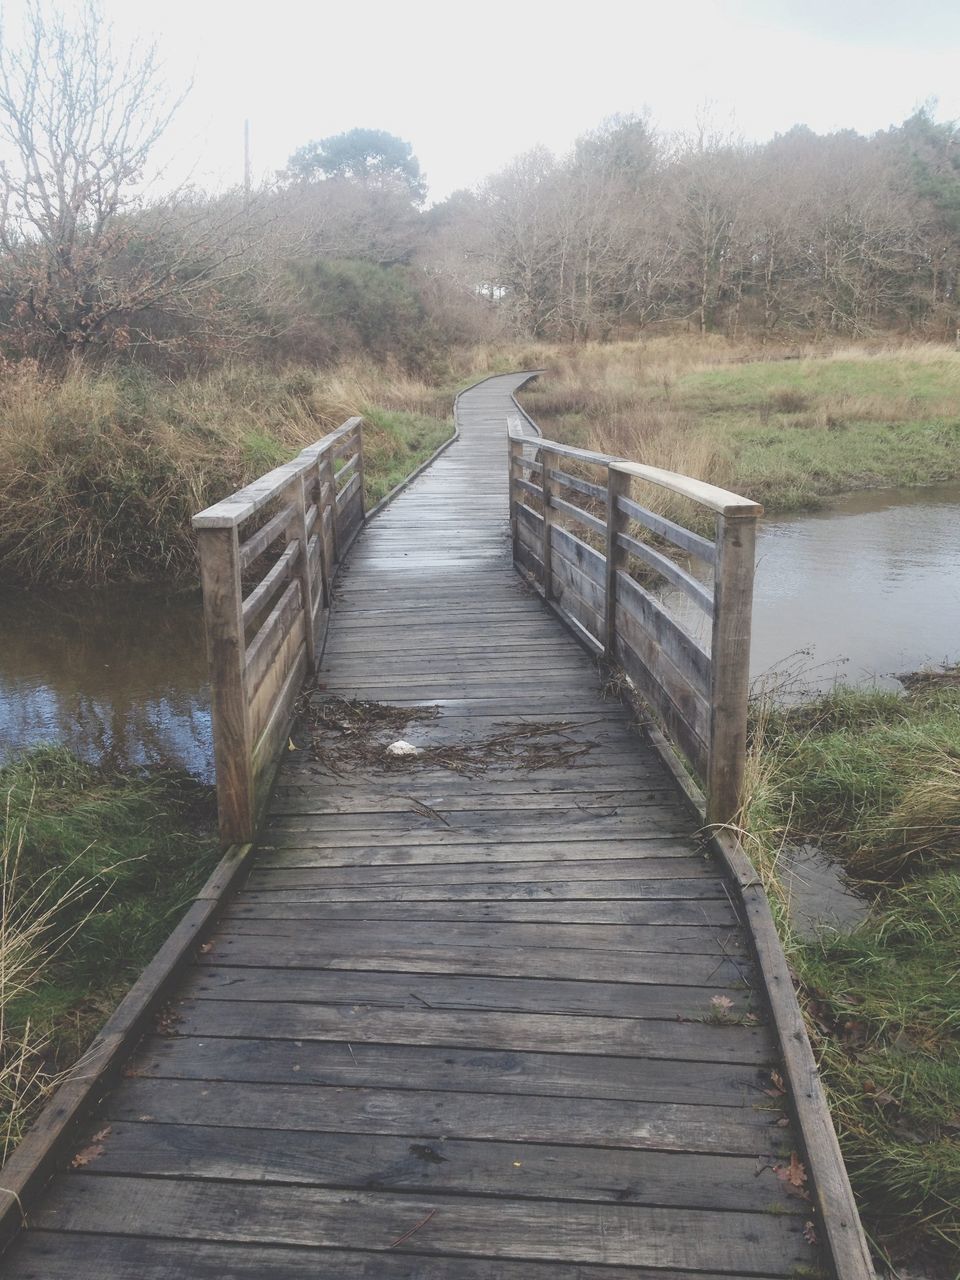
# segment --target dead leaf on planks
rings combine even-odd
[[[102,1155],[105,1149],[103,1143],[111,1132],[111,1127],[107,1126],[92,1135],[89,1143],[75,1154],[71,1162],[71,1168],[83,1168]]]

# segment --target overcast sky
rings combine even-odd
[[[613,112],[647,112],[655,125],[668,132],[691,129],[706,102],[718,124],[757,141],[802,122],[821,132],[849,126],[868,133],[898,123],[923,101],[936,97],[938,119],[960,118],[960,1],[950,0],[639,0],[576,0],[576,4],[491,0],[479,6],[429,0],[277,0],[249,5],[240,0],[166,0],[151,6],[125,0],[101,0],[119,38],[158,37],[172,86],[193,78],[194,87],[162,146],[172,180],[190,173],[203,186],[233,185],[241,180],[243,120],[250,118],[254,177],[272,175],[301,143],[358,126],[383,128],[411,142],[429,181],[432,200],[474,184],[538,142],[560,152]],[[23,0],[9,0],[1,6],[10,38],[15,32]]]

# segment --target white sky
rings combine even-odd
[[[100,0],[119,37],[159,38],[172,85],[194,78],[194,88],[162,145],[172,180],[190,174],[203,187],[229,186],[241,181],[243,120],[250,117],[254,178],[271,175],[301,143],[358,126],[387,129],[411,142],[427,176],[433,200],[477,182],[538,142],[560,152],[612,112],[649,112],[654,124],[668,132],[692,128],[705,102],[717,122],[757,141],[800,122],[820,132],[849,126],[866,133],[898,123],[923,101],[936,97],[938,119],[960,118],[960,4],[955,0],[683,0],[652,2],[490,0],[478,6],[428,0],[276,0],[252,5],[241,0],[167,0],[148,6],[125,0]],[[4,0],[1,11],[12,38],[23,0]],[[65,11],[77,7],[75,0],[60,0]]]

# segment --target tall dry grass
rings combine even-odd
[[[7,579],[96,581],[185,576],[195,573],[195,554],[190,520],[193,513],[287,459],[350,416],[367,414],[374,406],[416,418],[449,415],[451,396],[391,366],[356,362],[328,371],[299,368],[271,372],[244,365],[173,381],[142,370],[102,371],[76,364],[64,374],[52,377],[27,361],[0,371],[0,570]]]

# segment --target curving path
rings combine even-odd
[[[819,1261],[804,1235],[805,1201],[789,1195],[773,1166],[789,1159],[793,1141],[770,1083],[776,1047],[754,998],[747,944],[719,871],[698,849],[693,822],[656,754],[617,701],[602,700],[596,667],[513,571],[508,541],[505,424],[521,374],[490,378],[458,399],[461,439],[369,525],[351,551],[328,636],[319,699],[357,698],[400,705],[438,704],[437,718],[411,721],[401,734],[431,753],[416,767],[389,773],[346,755],[318,762],[302,747],[288,756],[253,871],[118,1090],[106,1099],[80,1166],[58,1177],[2,1273],[12,1280],[656,1280],[791,1276]]]

